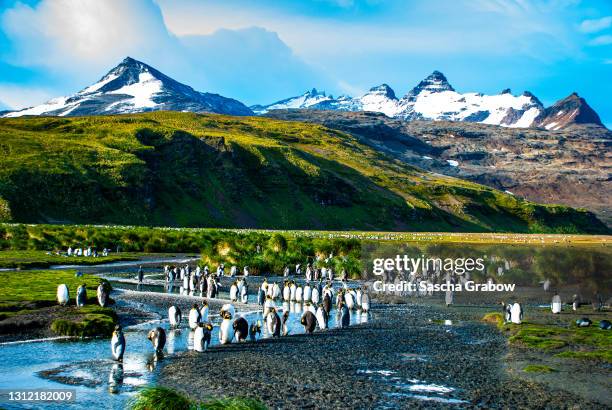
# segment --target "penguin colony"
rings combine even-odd
[[[350,326],[350,310],[357,310],[367,314],[370,308],[370,298],[365,289],[349,289],[345,282],[343,288],[335,290],[330,279],[324,286],[322,277],[312,284],[309,279],[303,286],[292,280],[284,280],[282,290],[278,283],[269,283],[266,277],[257,291],[257,300],[262,309],[267,332],[274,337],[289,335],[289,310],[284,308],[281,316],[275,302],[303,304],[303,312],[300,321],[306,334],[312,334],[316,329],[323,330],[327,329],[333,302],[338,309],[338,322],[340,329]],[[220,311],[219,340],[221,345],[236,342],[255,341],[261,337],[263,325],[260,320],[250,324],[244,317],[237,316],[234,305],[229,303],[222,306]],[[198,289],[208,297],[216,298],[220,284],[218,277],[224,273],[222,264],[214,275],[209,272],[206,266],[203,271],[199,267],[192,273],[189,267],[170,269],[167,265],[164,269],[166,281],[182,280],[184,285],[191,290]],[[187,315],[187,324],[194,333],[194,351],[205,352],[211,343],[213,325],[209,320],[209,310],[208,303],[205,299],[200,305],[194,303]],[[246,266],[242,277],[232,282],[229,291],[231,302],[248,303],[248,286],[246,279],[249,273]],[[122,362],[126,346],[126,342],[122,327],[117,325],[112,333],[111,342],[111,354],[116,361]],[[147,338],[151,343],[156,356],[161,356],[166,343],[166,330],[160,326],[148,331]],[[171,305],[168,310],[170,329],[179,329],[184,315],[179,306]],[[97,300],[100,306],[105,307],[109,304],[109,290],[104,283],[100,283],[96,291]],[[60,284],[57,289],[57,299],[59,304],[64,306],[69,303],[69,290],[66,284]],[[86,306],[87,298],[86,285],[82,284],[76,291],[76,307]],[[143,267],[139,267],[137,278],[140,284],[144,278]],[[238,270],[232,267],[232,277]]]

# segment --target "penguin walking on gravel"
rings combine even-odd
[[[350,323],[350,313],[348,308],[345,303],[341,303],[340,307],[341,313],[340,322],[340,326],[341,328],[345,328],[349,327]]]
[[[69,292],[68,288],[66,284],[60,284],[57,289],[57,300],[60,305],[65,306],[69,301]]]
[[[180,324],[182,317],[182,313],[179,307],[174,305],[173,305],[169,307],[168,312],[169,321],[171,328],[176,328],[180,326]]]
[[[303,326],[306,333],[311,334],[313,333],[316,327],[317,321],[317,320],[315,316],[310,310],[306,310],[303,314],[301,318],[300,322]]]
[[[201,321],[201,316],[200,311],[197,304],[193,304],[193,305],[189,312],[188,319],[188,323],[191,330],[195,330],[198,325]]]
[[[261,337],[261,323],[259,320],[256,322],[251,324],[250,328],[249,329],[249,336],[251,341],[256,341],[258,336]]]
[[[281,333],[281,320],[275,308],[272,308],[266,316],[266,322],[268,333],[275,337],[280,337]]]
[[[281,322],[282,322],[281,327],[282,325],[282,334],[283,336],[287,336],[289,333],[288,321],[289,317],[289,311],[284,311]]]
[[[82,285],[78,287],[76,297],[76,305],[77,307],[81,307],[85,306],[87,298],[86,284],[82,284]]]
[[[232,320],[232,314],[228,311],[223,311],[222,316],[223,319],[219,331],[219,340],[220,344],[230,344],[234,338],[234,330]]]
[[[157,354],[161,354],[166,343],[166,334],[164,329],[160,327],[157,327],[151,330],[150,330],[147,337],[151,342],[154,349]]]
[[[194,333],[194,350],[198,352],[205,352],[210,345],[213,325],[209,323],[205,324],[206,323],[199,323]]]
[[[233,326],[235,337],[238,342],[242,342],[246,341],[249,334],[249,326],[247,321],[244,317],[240,317],[233,321]]]
[[[123,360],[123,356],[125,351],[126,343],[124,335],[121,326],[117,325],[114,330],[112,335],[111,342],[111,352],[113,356],[114,360],[121,362]]]
[[[318,325],[321,330],[327,329],[329,317],[329,315],[324,309],[322,305],[319,305],[316,311],[315,315],[317,322]]]
[[[97,298],[98,302],[101,307],[106,307],[108,303],[109,297],[109,295],[103,283],[100,283],[98,287],[97,288]]]

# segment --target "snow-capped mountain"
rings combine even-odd
[[[66,116],[116,114],[163,110],[218,113],[236,115],[253,115],[252,111],[239,101],[215,94],[199,92],[188,86],[178,82],[146,64],[128,57],[110,71],[96,83],[71,96],[55,98],[42,105],[3,114],[7,117],[15,117],[27,115],[45,115]]]
[[[535,125],[549,130],[559,130],[575,124],[591,124],[603,126],[598,114],[587,104],[585,100],[576,93],[572,93],[571,95],[557,102],[552,106],[545,109],[535,120]]]
[[[335,101],[332,96],[328,96],[323,92],[319,92],[316,88],[306,92],[300,96],[292,97],[267,105],[256,105],[249,107],[255,114],[263,114],[271,110],[288,109],[302,109],[309,108],[320,103],[328,101]]]
[[[358,111],[369,111],[380,112],[390,117],[412,120],[418,119],[479,122],[511,127],[528,127],[534,125],[534,120],[545,110],[541,103],[535,96],[528,92],[515,96],[507,89],[496,95],[486,95],[479,93],[459,93],[450,84],[441,72],[435,71],[400,99],[397,98],[393,90],[385,84],[372,88],[363,96],[355,98],[344,96],[334,99],[328,96],[323,101],[295,107],[280,103],[290,101],[296,101],[299,97],[290,98],[281,102],[259,107],[264,109],[254,111],[259,114],[275,109],[305,108],[323,110]]]

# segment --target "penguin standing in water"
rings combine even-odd
[[[206,294],[207,294],[208,286],[207,278],[204,276],[203,275],[200,279],[199,284],[200,295],[202,296]]]
[[[232,317],[235,317],[235,309],[234,305],[228,303],[223,305],[220,310],[220,316],[223,317],[223,313],[225,312],[229,312]]]
[[[121,326],[117,325],[114,330],[112,335],[111,342],[111,350],[114,360],[122,362],[126,344],[125,339]]]
[[[354,296],[352,292],[353,291],[347,290],[344,294],[345,303],[346,303],[348,309],[352,310],[354,308],[355,304]]]
[[[303,301],[305,302],[309,302],[311,301],[312,293],[312,289],[310,285],[308,284],[306,284],[303,289]]]
[[[209,310],[208,302],[205,299],[203,302],[202,300],[202,305],[199,310],[200,310],[200,322],[204,323],[208,322]]]
[[[320,292],[317,286],[313,286],[311,294],[311,300],[314,305],[318,305],[320,301]]]
[[[268,333],[275,337],[280,337],[281,331],[281,320],[277,313],[275,308],[272,308],[269,313],[264,317],[266,317],[266,321]]]
[[[188,318],[188,322],[190,329],[195,330],[198,325],[201,321],[201,315],[199,310],[197,304],[194,304],[191,309],[190,309]]]
[[[109,295],[103,283],[100,283],[98,287],[97,288],[97,298],[98,302],[101,307],[106,307],[108,303],[109,297]]]
[[[306,333],[311,334],[314,332],[317,322],[317,320],[314,314],[309,310],[305,311],[301,318],[300,324],[301,323],[304,327],[304,329]]]
[[[258,319],[258,321],[252,324],[251,325],[249,331],[250,340],[252,341],[256,341],[258,334],[261,338],[261,323]]]
[[[292,281],[289,287],[290,289],[290,301],[295,301],[296,299],[296,295],[297,287],[294,281]]]
[[[284,283],[283,292],[283,299],[285,302],[289,302],[291,297],[290,283],[289,281],[285,281]]]
[[[340,325],[341,328],[345,328],[349,326],[350,324],[350,313],[348,308],[345,303],[341,303],[340,308],[341,312]]]
[[[233,327],[236,339],[239,342],[243,342],[247,339],[249,332],[249,326],[247,320],[242,317],[238,317],[233,323]]]
[[[303,299],[303,289],[301,286],[297,286],[295,293],[295,301],[301,303]]]
[[[248,303],[248,284],[244,281],[240,291],[241,295],[241,302],[245,304]]]
[[[561,313],[562,309],[562,302],[560,296],[556,292],[552,299],[551,306],[551,310],[553,314],[557,314]]]
[[[69,301],[69,292],[68,288],[66,284],[60,284],[57,289],[57,300],[60,305],[65,306]]]
[[[137,275],[138,283],[142,283],[143,281],[144,276],[144,272],[142,266],[139,266],[138,274]]]
[[[324,298],[323,299],[323,308],[328,315],[331,311],[332,302],[331,298],[329,294],[325,294]]]
[[[267,297],[264,304],[263,311],[263,316],[265,317],[271,310],[276,308],[275,302],[273,301],[271,297]]]
[[[87,298],[86,286],[87,285],[83,284],[82,285],[78,287],[76,297],[76,305],[77,307],[81,307],[85,306]]]
[[[213,326],[209,323],[207,324],[199,323],[194,333],[194,350],[200,352],[206,351],[210,344],[211,340],[211,334]]]
[[[282,318],[282,334],[283,336],[287,336],[289,333],[288,323],[289,315],[289,311],[284,311]]]
[[[258,291],[257,300],[258,305],[260,306],[264,306],[265,300],[266,300],[265,291],[260,287]]]
[[[316,311],[315,318],[316,316],[317,323],[320,329],[323,330],[327,328],[328,324],[329,316],[327,312],[324,309],[322,305],[319,305]]]
[[[169,321],[171,328],[176,328],[180,326],[180,324],[182,317],[182,313],[179,307],[172,305],[168,310]]]
[[[368,313],[370,309],[370,299],[369,295],[366,290],[364,290],[361,295],[361,304],[362,312],[364,313]]]
[[[150,340],[154,349],[157,354],[161,354],[165,345],[166,341],[166,334],[164,329],[160,327],[155,327],[157,328],[150,330],[147,337],[149,341]]]
[[[207,297],[208,299],[213,298],[215,298],[217,294],[217,284],[215,279],[213,275],[212,274],[208,276],[207,281]]]
[[[281,297],[281,290],[279,285],[277,284],[279,283],[274,283],[272,289],[272,298],[276,300],[277,299]]]
[[[220,344],[227,344],[231,343],[234,337],[234,330],[232,322],[232,314],[228,311],[223,311],[222,316],[223,320],[220,326],[219,333],[219,338]]]

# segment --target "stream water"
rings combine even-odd
[[[110,350],[110,341],[106,339],[49,339],[27,342],[16,342],[0,344],[0,356],[2,360],[0,367],[0,389],[76,389],[76,399],[74,403],[45,403],[44,408],[55,409],[75,407],[82,408],[123,408],[139,387],[153,382],[160,368],[175,355],[193,349],[193,332],[188,327],[183,317],[182,328],[170,330],[166,312],[153,305],[139,303],[139,307],[158,314],[159,319],[125,327],[126,349],[122,365],[113,361]],[[163,327],[167,333],[167,342],[164,351],[165,357],[159,360],[155,357],[151,344],[146,337],[148,330],[158,326]],[[302,305],[297,303],[278,303],[279,309],[290,311],[289,322],[290,334],[304,333],[301,323]],[[132,268],[138,264],[123,264],[112,264],[112,269],[93,267],[88,268],[104,277],[133,278]],[[170,290],[162,286],[149,284],[138,288],[142,291],[165,293],[181,293],[180,286]],[[249,323],[260,320],[264,323],[261,311],[238,311],[237,315],[245,317]],[[213,324],[212,347],[219,344],[218,333],[220,318],[216,315],[209,315]],[[37,409],[42,405],[34,403],[5,403],[0,407],[10,409],[14,408]],[[357,311],[351,311],[351,325],[367,321],[370,316]],[[111,281],[115,289],[131,290],[137,288],[135,284],[118,281]],[[147,278],[154,278],[160,267],[155,266],[145,266]],[[333,309],[330,315],[329,328],[338,326],[337,311]],[[256,286],[253,282],[249,297],[253,302]],[[271,337],[264,324],[261,338]],[[223,291],[218,297],[226,298],[227,294]]]

